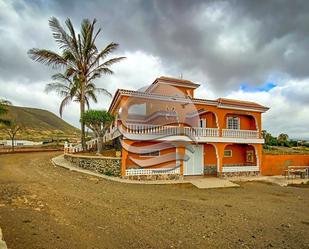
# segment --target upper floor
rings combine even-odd
[[[121,133],[130,139],[161,139],[167,140],[182,136],[182,139],[193,139],[204,142],[218,141],[227,142],[240,142],[263,143],[261,135],[262,125],[262,113],[266,112],[269,108],[252,102],[235,100],[220,98],[215,100],[199,99],[194,97],[195,93],[198,89],[199,85],[187,80],[177,79],[166,77],[159,77],[146,90],[140,91],[135,91],[118,89],[108,110],[117,117],[115,123],[111,129],[115,130],[113,127],[118,127]]]

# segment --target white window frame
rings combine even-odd
[[[224,158],[225,157],[232,157],[232,150],[224,150]],[[225,153],[228,152],[230,153],[230,155],[226,155]]]
[[[156,157],[160,156],[161,152],[160,154],[160,150],[156,150],[158,151],[143,149],[145,150],[141,150],[140,155],[140,157]],[[156,153],[154,152],[158,152],[158,155],[151,155],[151,153]]]
[[[207,120],[205,119],[200,119],[200,122],[199,127],[202,128],[207,128]]]
[[[227,117],[226,123],[227,129],[239,130],[240,128],[240,118],[236,116],[237,117],[233,116],[229,116],[231,117]],[[236,121],[237,121],[237,123],[233,123]],[[231,126],[229,125],[231,124]],[[230,122],[231,120],[231,123]]]

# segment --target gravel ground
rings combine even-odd
[[[189,185],[136,185],[113,182],[52,166],[50,159],[60,153],[51,152],[47,153],[37,153],[0,155],[0,223],[6,243],[10,249],[80,249],[115,248],[263,248],[309,248],[309,188],[283,187],[256,182],[242,183],[240,188],[201,190]]]

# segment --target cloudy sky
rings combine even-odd
[[[50,82],[50,75],[54,72],[46,67],[30,60],[26,52],[33,47],[57,50],[56,44],[52,38],[48,23],[50,17],[55,16],[63,22],[69,16],[77,28],[83,18],[96,18],[103,31],[98,40],[98,46],[103,48],[106,44],[112,41],[119,43],[121,48],[113,55],[127,56],[127,60],[112,67],[115,75],[101,78],[96,84],[114,93],[117,88],[137,89],[150,83],[157,77],[163,75],[185,78],[202,84],[196,95],[200,98],[209,98],[226,97],[255,101],[272,108],[263,117],[263,127],[275,135],[284,132],[295,138],[309,138],[309,1],[272,0],[250,1],[246,0],[216,1],[187,1],[183,0],[155,1],[121,0],[117,1],[51,0],[0,0],[0,98],[10,99],[13,104],[47,109],[57,114],[60,98],[55,95],[44,93],[45,84]],[[64,112],[64,119],[77,126],[79,113],[77,104],[70,104]],[[95,108],[108,108],[111,99],[102,96]]]

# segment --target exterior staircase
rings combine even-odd
[[[104,136],[103,137],[103,143],[105,143],[110,141],[120,136],[121,134],[118,129],[117,127],[113,127],[111,126],[106,132]],[[64,153],[76,153],[81,152],[83,151],[82,144],[80,143],[76,145],[74,145],[70,143],[65,143],[64,146]],[[86,150],[88,151],[97,147],[97,137],[86,142]]]

